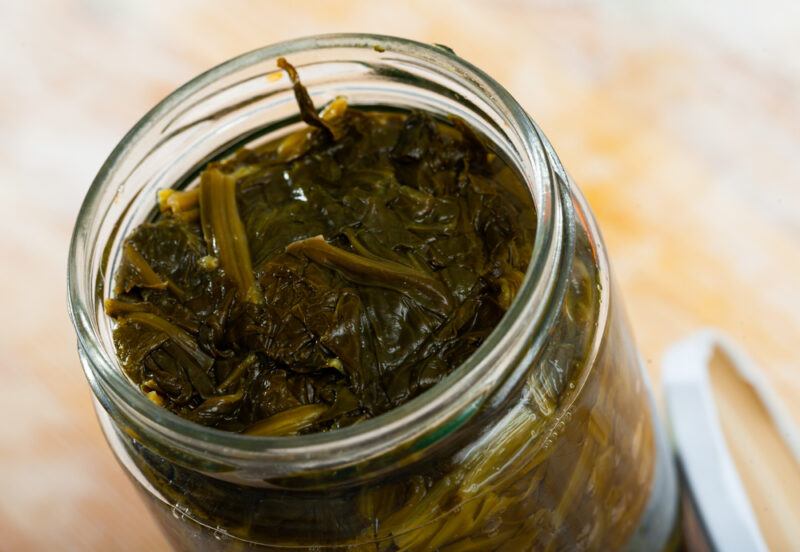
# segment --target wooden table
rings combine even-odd
[[[97,169],[124,132],[153,104],[195,74],[238,53],[287,38],[321,32],[348,31],[379,32],[446,44],[505,84],[542,126],[595,210],[606,239],[648,369],[658,381],[660,355],[669,343],[702,326],[716,325],[738,340],[760,365],[796,420],[800,420],[800,185],[800,37],[798,4],[788,1],[745,8],[746,3],[677,1],[649,8],[629,0],[605,8],[593,1],[412,2],[389,9],[379,2],[199,2],[43,0],[0,7],[0,63],[3,70],[0,109],[0,285],[0,372],[3,382],[0,441],[0,550],[162,550],[167,547],[102,439],[75,350],[75,336],[67,317],[65,279],[67,245],[79,205]]]

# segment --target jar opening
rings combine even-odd
[[[388,458],[424,448],[461,427],[502,384],[544,319],[558,271],[564,216],[551,162],[536,128],[512,96],[489,76],[443,47],[378,35],[342,34],[308,37],[269,46],[232,59],[191,80],[156,106],[125,136],[102,167],[87,194],[77,220],[71,244],[68,270],[69,306],[86,375],[100,403],[145,441],[149,438],[169,443],[174,454],[186,458],[200,453],[216,471],[229,469],[231,461],[252,466],[254,474],[284,476],[310,469],[342,469],[367,459]],[[119,366],[110,336],[110,324],[102,310],[118,252],[116,246],[132,224],[143,221],[153,207],[152,190],[191,180],[198,167],[236,145],[281,128],[293,102],[289,83],[266,80],[280,56],[292,59],[314,99],[345,95],[353,103],[417,108],[457,115],[482,132],[508,156],[529,187],[537,213],[537,225],[531,261],[521,288],[503,319],[477,351],[439,383],[402,406],[353,426],[324,433],[287,437],[252,437],[197,425],[153,404],[127,379]]]

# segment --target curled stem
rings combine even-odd
[[[301,82],[298,74],[294,66],[289,63],[285,58],[279,57],[276,64],[288,74],[293,84],[294,93],[300,112],[301,119],[308,125],[318,128],[326,134],[331,139],[335,138],[334,130],[319,116],[306,88]]]

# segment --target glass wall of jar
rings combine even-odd
[[[674,541],[677,501],[674,473],[617,290],[612,285],[605,250],[590,211],[541,132],[513,98],[494,80],[444,47],[373,35],[328,35],[290,41],[245,54],[204,73],[170,95],[135,126],[111,154],[88,193],[75,227],[69,262],[69,300],[82,363],[95,395],[98,415],[112,449],[145,498],[171,542],[178,550],[323,549],[370,550],[490,550],[665,549]],[[475,354],[434,387],[401,407],[353,426],[324,433],[289,437],[252,437],[199,426],[153,404],[123,375],[114,351],[111,322],[103,313],[103,300],[109,296],[124,237],[136,225],[154,216],[156,190],[192,186],[203,167],[241,147],[279,137],[300,126],[289,80],[275,78],[276,59],[282,55],[296,65],[317,106],[344,95],[352,106],[422,109],[442,115],[457,115],[485,135],[526,181],[536,210],[537,229],[530,266],[515,300],[497,328]]]

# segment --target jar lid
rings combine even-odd
[[[685,492],[685,536],[691,549],[765,551],[782,543],[796,543],[800,537],[800,528],[795,521],[800,518],[800,497],[792,490],[800,484],[800,435],[775,394],[756,365],[742,353],[731,339],[714,330],[705,330],[674,344],[666,353],[662,361],[664,390],[667,410]],[[761,519],[753,512],[768,512],[769,526]]]

